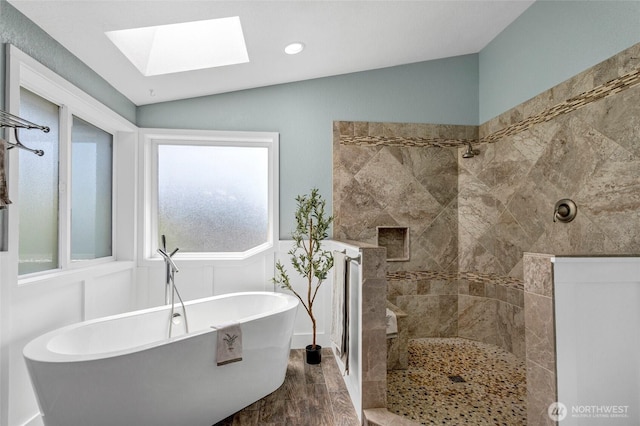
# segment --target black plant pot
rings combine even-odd
[[[306,362],[309,364],[320,364],[321,362],[321,346],[316,344],[315,349],[313,349],[313,345],[310,345],[306,346]]]

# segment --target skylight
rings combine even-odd
[[[249,62],[245,42],[239,17],[232,17],[158,26],[105,32],[110,39],[144,76],[150,76],[238,64]]]

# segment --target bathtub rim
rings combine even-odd
[[[155,307],[147,308],[98,318],[79,322],[60,327],[40,335],[29,341],[23,349],[23,356],[27,362],[58,363],[67,363],[91,361],[113,358],[152,349],[161,346],[171,344],[190,338],[218,331],[213,328],[201,330],[178,336],[117,350],[86,354],[62,353],[49,350],[49,342],[58,335],[89,325],[167,310],[171,309],[171,305],[161,305]],[[285,293],[270,291],[253,291],[249,292],[236,292],[185,301],[185,307],[215,300],[230,298],[235,296],[258,295],[284,299],[288,302],[280,307],[242,318],[238,321],[240,324],[284,312],[298,307],[299,301],[295,296]]]

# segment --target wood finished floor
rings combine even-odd
[[[291,350],[288,366],[284,383],[279,389],[260,400],[216,424],[213,426],[279,426],[283,425],[292,426],[360,426],[359,422],[335,360],[329,348],[323,348],[322,361],[320,365],[308,365],[304,360],[304,350],[300,349]]]

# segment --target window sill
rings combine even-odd
[[[62,285],[68,283],[82,281],[91,278],[98,277],[131,269],[135,267],[134,261],[113,261],[105,263],[95,264],[88,266],[75,268],[64,270],[55,270],[50,273],[40,274],[23,278],[18,277],[18,286],[23,286],[34,285],[44,283],[48,285]]]
[[[274,251],[273,243],[268,242],[244,252],[214,253],[177,253],[171,258],[179,263],[191,266],[206,266],[216,264],[232,264],[245,261],[251,261],[259,256],[271,255]],[[162,258],[158,255],[145,258],[142,266],[152,266],[157,264],[163,262]]]

